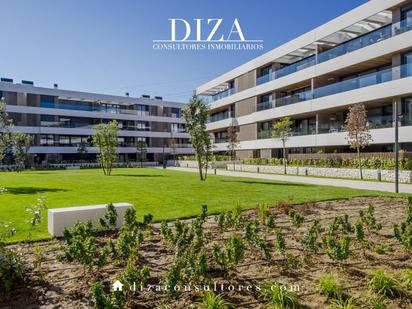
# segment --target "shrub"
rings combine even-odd
[[[267,204],[266,204],[263,203],[258,205],[258,209],[259,219],[262,225],[266,225],[269,212]]]
[[[368,285],[371,289],[377,293],[386,297],[393,298],[402,296],[404,294],[400,283],[393,275],[386,273],[383,269],[377,268],[370,271],[369,276]]]
[[[340,289],[337,282],[335,278],[332,274],[328,274],[320,277],[318,282],[317,289],[321,295],[322,295],[328,298],[337,298],[341,295],[340,293]]]
[[[202,299],[199,303],[199,304],[198,308],[205,309],[224,309],[233,307],[233,306],[230,302],[225,301],[221,294],[216,294],[212,291],[208,291],[203,295]]]
[[[284,254],[286,249],[286,244],[285,239],[280,229],[276,229],[276,247],[278,251],[282,254]]]
[[[357,240],[360,241],[364,241],[365,237],[363,221],[362,220],[358,220],[355,224],[355,235]]]
[[[162,223],[161,229],[161,233],[166,240],[175,247],[175,254],[174,263],[162,281],[171,288],[167,289],[173,297],[177,297],[180,291],[173,289],[183,280],[188,283],[193,282],[198,283],[205,276],[207,269],[207,261],[204,249],[205,240],[204,238],[203,225],[207,216],[207,207],[202,205],[202,210],[198,217],[192,221],[190,225],[177,221],[175,224],[175,230],[173,231],[166,223]]]
[[[123,289],[127,290],[127,289],[135,284],[140,287],[140,286],[144,286],[147,282],[147,281],[150,276],[150,268],[146,265],[140,268],[137,265],[135,260],[133,259],[129,259],[125,270],[121,276],[120,275],[119,279],[124,285],[125,283],[125,288]]]
[[[409,197],[405,212],[406,214],[406,220],[402,222],[401,222],[400,226],[397,224],[394,225],[394,238],[398,240],[401,244],[401,245],[410,250],[412,250],[412,197]]]
[[[326,158],[325,158],[319,159],[288,159],[288,165],[293,166],[309,166],[329,168],[356,168],[360,165],[357,159]],[[394,159],[389,159],[383,158],[374,157],[370,158],[365,158],[361,159],[361,164],[363,168],[378,169],[389,170],[393,170],[395,165]],[[282,165],[282,160],[277,158],[268,159],[252,158],[247,158],[242,160],[242,164],[257,165],[264,165],[268,164],[273,165]],[[403,170],[412,170],[412,158],[402,158],[399,162],[399,168]]]
[[[302,307],[299,302],[298,297],[296,293],[288,290],[285,286],[283,286],[277,282],[269,283],[264,284],[261,289],[260,296],[263,300],[267,302],[268,305],[274,308],[293,309],[301,308]]]
[[[112,291],[111,294],[105,294],[102,283],[94,283],[91,289],[92,299],[95,309],[108,309],[123,308],[125,303],[125,295],[123,291]]]
[[[84,275],[87,269],[90,272],[94,272],[95,268],[99,269],[106,264],[109,251],[107,247],[100,249],[98,247],[96,241],[97,230],[90,221],[84,223],[78,222],[71,228],[64,230],[63,235],[65,243],[65,246],[62,253],[58,258],[78,262],[83,265],[83,273]]]
[[[234,268],[243,260],[244,256],[244,245],[242,239],[237,235],[232,235],[229,239],[222,250],[216,243],[213,247],[213,254],[214,258],[218,265],[219,265],[226,271]]]
[[[169,288],[167,291],[171,294],[171,296],[175,298],[179,295],[180,291],[176,288],[179,284],[181,281],[181,270],[179,266],[180,265],[175,264],[170,267],[170,269],[165,276],[162,281],[165,286]]]
[[[30,219],[28,223],[32,226],[34,226],[38,225],[41,221],[42,217],[41,216],[42,212],[47,209],[46,203],[46,199],[43,197],[39,197],[36,204],[31,206],[26,209],[26,213],[27,212],[31,215]]]
[[[292,224],[297,228],[299,228],[303,222],[304,221],[304,217],[295,211],[296,210],[291,209],[288,211],[288,215],[292,220]]]
[[[117,212],[113,204],[112,203],[108,203],[106,211],[103,217],[99,219],[100,224],[103,229],[105,229],[112,230],[116,228],[117,216],[118,218]]]
[[[4,292],[5,294],[9,293],[15,284],[23,279],[25,273],[27,269],[27,265],[22,255],[18,252],[13,250],[3,249],[0,248],[0,295]]]
[[[313,223],[308,232],[301,241],[305,249],[309,251],[316,252],[317,252],[320,246],[320,245],[317,241],[318,237],[319,237],[322,230],[319,219],[316,219]]]
[[[359,212],[360,218],[363,223],[367,226],[369,230],[380,230],[382,227],[382,225],[377,223],[375,217],[375,209],[372,203],[369,203],[368,208],[366,215],[364,213],[361,209]]]

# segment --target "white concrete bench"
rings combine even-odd
[[[48,210],[48,232],[54,236],[61,236],[65,228],[69,228],[73,226],[76,222],[85,222],[90,221],[94,223],[99,223],[99,219],[104,216],[107,209],[107,204],[103,204],[101,205],[96,205],[75,207],[63,208],[56,208]],[[123,223],[124,216],[128,208],[133,208],[133,205],[128,203],[113,203],[116,209],[117,213],[117,221],[116,223],[117,227],[121,227]]]

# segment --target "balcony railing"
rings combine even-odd
[[[357,89],[382,83],[387,82],[392,80],[392,73],[393,69],[389,68],[381,71],[375,72],[357,77],[350,79],[338,82],[332,84],[317,88],[314,91],[314,98],[317,98]]]
[[[226,90],[216,94],[212,96],[211,101],[216,101],[231,95],[235,93],[235,88],[230,88]]]
[[[260,111],[270,109],[273,107],[272,102],[272,100],[268,100],[266,101],[257,103],[257,111]]]
[[[288,134],[290,136],[296,136],[311,135],[316,134],[316,129],[312,127],[308,127],[307,129],[296,129]],[[260,130],[262,131],[258,131],[257,136],[258,139],[267,139],[272,138],[272,130]]]
[[[223,120],[226,119],[232,118],[233,117],[233,113],[229,111],[225,111],[227,112],[224,112],[209,116],[208,119],[208,123],[210,123]]]
[[[343,55],[363,48],[374,44],[408,31],[412,30],[412,23],[406,19],[397,23],[388,25],[337,46],[324,52],[318,54],[317,57],[314,55],[306,58],[263,76],[257,77],[256,82],[256,86],[270,81],[296,72],[312,66],[335,58]]]
[[[265,139],[272,138],[272,130],[262,130],[257,132],[257,139]]]
[[[313,98],[311,89],[306,91],[295,94],[276,99],[276,107],[278,107],[292,104],[308,100],[310,100]]]
[[[92,112],[101,112],[113,114],[123,114],[143,116],[148,116],[150,115],[149,111],[134,110],[128,109],[107,108],[93,105],[89,105],[65,103],[55,103],[43,101],[39,104],[41,108],[46,108],[59,109],[72,110]]]
[[[369,129],[376,129],[392,127],[393,125],[393,116],[391,115],[386,115],[384,116],[368,116],[367,124]]]
[[[228,139],[226,138],[215,138],[214,141],[214,143],[227,143],[228,141]]]

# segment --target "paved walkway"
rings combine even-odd
[[[395,188],[394,183],[361,181],[344,179],[322,178],[303,176],[296,176],[272,174],[261,174],[255,173],[220,170],[216,170],[217,175],[241,177],[260,179],[264,179],[282,181],[320,185],[327,185],[341,187],[346,187],[358,189],[382,191],[390,192],[394,192]],[[412,193],[412,184],[400,184],[399,189],[401,193]],[[198,170],[193,168],[173,167],[169,167],[167,168],[179,171],[192,172],[198,172]],[[208,173],[213,174],[215,170],[209,170]]]

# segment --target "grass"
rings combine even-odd
[[[340,289],[338,285],[337,281],[334,276],[334,275],[330,274],[326,274],[319,278],[317,289],[320,294],[328,298],[338,298],[340,295]]]
[[[28,222],[30,215],[25,211],[28,206],[35,204],[38,197],[44,196],[48,207],[53,208],[100,204],[112,202],[128,202],[134,204],[139,217],[151,212],[155,221],[168,220],[195,216],[201,211],[201,205],[207,205],[210,213],[216,213],[233,208],[239,202],[242,208],[253,208],[259,203],[266,203],[271,206],[280,201],[289,201],[293,203],[348,198],[359,196],[394,195],[386,193],[328,186],[319,186],[306,184],[223,176],[209,175],[206,182],[199,182],[198,174],[168,170],[144,168],[115,169],[112,176],[104,176],[100,169],[79,170],[33,171],[28,171],[20,173],[10,172],[0,173],[0,187],[5,187],[8,191],[0,194],[0,221],[13,223],[17,231],[11,240],[18,241],[25,240],[30,232],[32,240],[51,238],[47,231],[47,220],[42,220],[41,224],[30,230]],[[47,213],[42,213],[43,218],[47,217]]]
[[[393,275],[386,272],[382,269],[378,268],[372,270],[369,274],[369,279],[368,283],[369,287],[377,293],[386,297],[391,298],[399,297],[403,295],[403,291],[402,287],[400,283]]]

